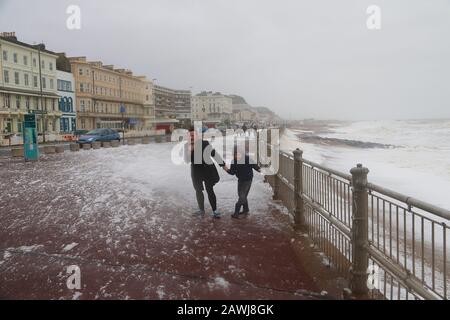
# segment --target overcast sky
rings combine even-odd
[[[157,79],[156,84],[182,89],[191,89],[195,92],[209,90],[241,95],[253,106],[268,106],[285,118],[357,119],[440,118],[450,118],[450,0],[308,0],[142,0],[115,1],[111,0],[0,0],[0,31],[16,31],[20,40],[31,43],[43,41],[49,50],[66,52],[70,56],[86,55],[88,59],[131,69],[135,73]],[[66,29],[66,9],[71,3],[81,7],[81,30]],[[366,9],[371,3],[381,7],[381,30],[368,30]]]

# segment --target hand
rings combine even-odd
[[[229,170],[229,169],[225,164],[223,167],[223,171],[224,170],[228,172]]]

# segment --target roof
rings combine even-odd
[[[46,49],[44,44],[40,44],[34,45],[29,44],[19,41],[18,41],[16,37],[6,37],[0,36],[0,39],[4,41],[12,43],[18,45],[26,47],[32,49],[37,50],[41,49],[41,52],[44,52],[53,55],[57,56],[57,53],[54,52]]]

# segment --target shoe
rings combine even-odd
[[[220,212],[216,210],[215,212],[214,210],[212,215],[214,219],[215,217],[217,219],[221,217],[221,213]]]
[[[249,210],[245,210],[247,211],[243,211],[238,214],[241,214],[242,215],[250,213],[249,212]]]
[[[192,214],[195,216],[201,216],[205,214],[205,211],[203,210],[198,210]]]
[[[233,213],[231,216],[232,218],[239,219],[239,213]]]

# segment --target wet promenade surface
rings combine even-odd
[[[38,163],[29,163],[9,158],[0,158],[0,299],[316,299],[325,297],[320,294],[324,288],[316,279],[327,270],[310,251],[309,245],[295,235],[282,208],[271,200],[271,191],[261,175],[256,174],[249,198],[251,214],[240,219],[230,218],[236,199],[237,179],[220,170],[221,180],[216,186],[218,206],[223,215],[221,219],[212,219],[208,213],[203,217],[191,216],[196,207],[194,191],[191,184],[188,165],[174,165],[170,158],[172,143],[126,146],[115,149],[93,150],[43,156]],[[68,289],[66,282],[69,276],[66,268],[72,265],[79,266],[81,274],[81,289]]]

